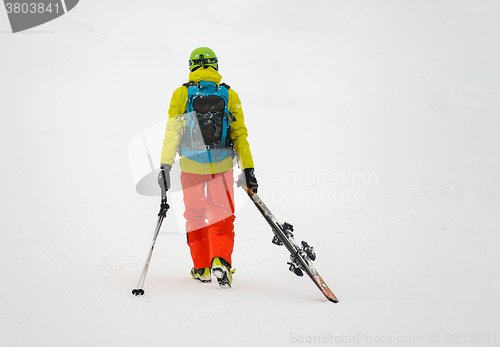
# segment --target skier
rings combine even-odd
[[[167,191],[170,187],[170,173],[177,151],[180,155],[181,175],[181,183],[184,197],[187,240],[194,266],[190,272],[193,278],[204,283],[211,282],[211,272],[215,275],[221,287],[230,287],[232,282],[232,255],[234,243],[233,156],[237,157],[248,187],[256,193],[258,186],[254,171],[254,165],[247,138],[248,134],[238,94],[227,85],[221,82],[222,77],[218,72],[218,60],[212,49],[205,47],[198,47],[191,53],[189,63],[189,82],[175,90],[170,103],[169,114],[161,156],[159,183]]]

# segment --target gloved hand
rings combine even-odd
[[[167,164],[161,164],[160,169],[160,171],[158,177],[158,183],[161,189],[166,192],[170,189],[170,174],[171,166]]]
[[[254,193],[257,193],[258,185],[255,175],[254,168],[247,168],[243,170],[245,177],[246,182],[246,186]]]

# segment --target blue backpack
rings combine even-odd
[[[198,84],[191,82],[184,84],[188,89],[187,109],[185,116],[186,123],[183,135],[180,142],[179,149],[180,154],[185,157],[200,163],[209,163],[221,161],[233,155],[233,144],[230,136],[231,120],[235,121],[234,116],[230,115],[228,109],[228,92],[229,86],[223,83],[219,85],[213,82],[201,81]]]

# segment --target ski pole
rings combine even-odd
[[[162,188],[162,198],[155,231],[153,237],[152,245],[150,249],[138,283],[137,288],[132,290],[132,294],[136,296],[140,296],[145,293],[143,289],[144,284],[149,267],[152,256],[153,251],[156,241],[158,235],[163,221],[169,208],[167,201],[166,194],[166,189]],[[165,179],[163,170],[161,170],[160,173],[163,177]]]

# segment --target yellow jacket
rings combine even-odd
[[[185,122],[182,117],[176,118],[180,115],[185,113],[187,109],[187,100],[188,94],[187,87],[182,86],[174,91],[170,104],[169,111],[169,118],[167,122],[165,136],[161,156],[161,164],[173,165],[179,144],[183,133]],[[236,121],[231,121],[231,130],[230,135],[234,145],[240,165],[242,169],[254,167],[253,161],[247,137],[248,136],[247,129],[244,123],[244,117],[239,96],[233,89],[229,89],[228,111],[235,117]],[[188,173],[207,174],[223,172],[230,170],[233,166],[233,161],[231,156],[221,161],[212,163],[198,163],[181,155],[181,170]],[[189,81],[195,82],[204,81],[214,82],[220,84],[222,77],[215,69],[210,67],[206,69],[201,68],[189,74]]]

